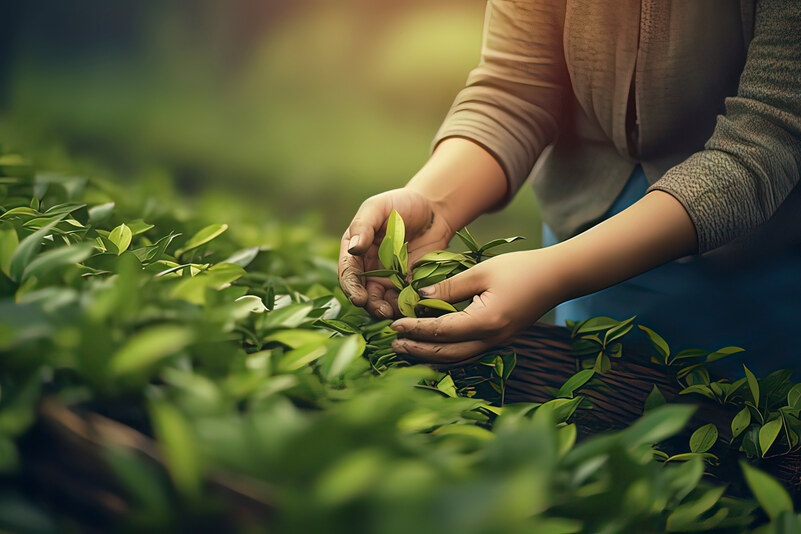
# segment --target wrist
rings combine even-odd
[[[531,272],[535,273],[533,283],[539,287],[541,292],[540,298],[542,298],[550,309],[579,295],[573,295],[575,288],[574,273],[565,250],[557,245],[554,246],[527,251],[530,256]]]
[[[453,230],[458,230],[485,212],[498,206],[507,194],[507,182],[503,171],[493,156],[474,142],[461,138],[447,138],[439,144],[429,160],[409,182],[406,187],[422,195],[435,205],[438,212],[448,223]]]

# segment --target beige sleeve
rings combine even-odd
[[[564,89],[569,86],[562,43],[562,31],[564,23],[564,0],[531,0],[527,1],[489,0],[486,10],[480,64],[470,72],[464,89],[459,93],[432,143],[432,151],[441,140],[450,137],[464,137],[480,145],[496,159],[504,171],[508,182],[507,201],[516,193],[529,174],[540,152],[556,138]]]

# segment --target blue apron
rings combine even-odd
[[[579,321],[595,316],[607,316],[620,320],[637,315],[637,322],[654,330],[665,338],[673,353],[686,348],[713,350],[732,345],[744,348],[746,352],[736,358],[761,376],[777,368],[801,368],[801,248],[797,244],[776,247],[763,244],[770,240],[751,239],[747,244],[721,246],[715,254],[681,258],[606,289],[559,305],[555,311],[556,324],[564,324],[566,320]],[[637,166],[624,189],[603,218],[608,218],[620,212],[644,196],[649,185],[641,167]],[[559,242],[549,227],[543,223],[543,247]]]

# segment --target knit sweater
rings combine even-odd
[[[672,194],[686,209],[696,229],[700,254],[716,248],[750,231],[771,218],[798,182],[801,165],[801,0],[620,0],[612,4],[595,0],[489,0],[487,7],[480,64],[473,70],[431,145],[449,137],[465,137],[484,147],[505,170],[510,198],[531,174],[543,217],[561,240],[594,225],[619,194],[636,164],[641,164],[653,189]]]

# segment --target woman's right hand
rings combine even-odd
[[[410,265],[429,251],[445,249],[456,231],[445,217],[442,205],[428,199],[420,193],[408,188],[402,188],[385,192],[369,198],[362,204],[342,238],[339,259],[339,280],[344,293],[355,305],[364,307],[375,316],[381,318],[391,318],[397,315],[397,291],[388,279],[362,276],[363,272],[382,268],[378,256],[378,248],[384,236],[387,220],[392,211],[396,210],[405,222]]]

